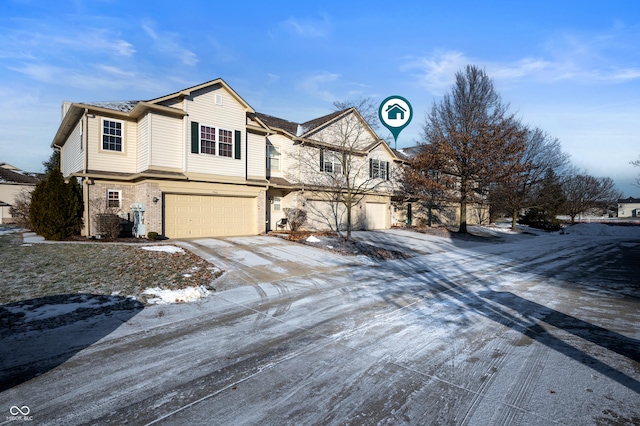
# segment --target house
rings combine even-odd
[[[357,170],[352,177],[365,189],[351,210],[358,228],[378,229],[391,227],[391,197],[393,182],[390,178],[398,160],[392,150],[370,128],[355,109],[340,111],[302,123],[297,123],[257,112],[221,78],[147,101],[84,103],[64,102],[62,112],[62,121],[51,145],[61,151],[61,170],[65,178],[76,177],[81,181],[85,203],[84,236],[99,235],[97,216],[106,212],[115,212],[124,219],[135,222],[137,235],[143,236],[152,231],[170,238],[255,235],[279,228],[286,208],[299,208],[308,212],[307,229],[333,229],[344,226],[344,209],[327,197],[327,193],[342,193],[329,186],[332,178],[346,176],[342,169]],[[352,161],[343,167],[346,154]],[[333,220],[327,220],[333,211]]]
[[[640,217],[640,198],[629,197],[625,199],[618,199],[617,204],[618,202],[618,217]]]
[[[457,226],[460,222],[460,203],[455,200],[459,197],[456,181],[440,172],[433,172],[432,177],[446,183],[447,190],[432,200],[421,200],[411,194],[404,194],[400,193],[392,198],[393,204],[394,226],[401,226],[408,225],[423,226],[429,223],[450,226]],[[468,225],[483,224],[489,222],[489,208],[487,200],[487,193],[483,192],[481,196],[477,195],[467,201],[466,221]],[[403,148],[395,151],[397,158],[401,161],[408,162],[423,151],[425,144]]]
[[[15,222],[10,212],[11,207],[15,204],[16,197],[23,191],[31,192],[35,187],[39,180],[39,174],[26,172],[19,169],[7,163],[2,162],[0,165],[0,224],[7,224]]]
[[[404,114],[406,111],[406,109],[396,103],[395,104],[388,106],[386,110],[388,119],[393,120],[398,119],[403,120],[404,118]]]

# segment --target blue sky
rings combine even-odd
[[[0,18],[0,87],[2,112],[0,116],[0,160],[30,171],[39,171],[51,152],[50,145],[60,121],[61,103],[67,101],[149,100],[220,76],[258,111],[295,121],[304,121],[332,112],[332,102],[370,96],[377,104],[392,94],[402,96],[411,102],[414,112],[413,122],[399,135],[398,149],[418,142],[425,112],[451,89],[455,73],[470,63],[485,68],[503,98],[525,123],[540,127],[561,141],[573,164],[597,176],[611,176],[626,196],[640,197],[640,188],[633,186],[640,170],[628,162],[640,158],[640,1],[557,1],[345,2],[249,2],[96,0],[55,1],[3,0]]]

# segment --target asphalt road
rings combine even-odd
[[[640,240],[562,235],[517,238],[510,242],[487,244],[451,241],[400,231],[355,234],[357,238],[417,253],[413,258],[376,263],[360,257],[346,257],[268,237],[189,241],[182,244],[227,269],[214,296],[197,303],[148,307],[126,315],[121,312],[86,318],[60,327],[3,337],[4,355],[17,366],[21,355],[31,353],[30,363],[48,365],[37,375],[0,392],[0,424],[12,424],[11,407],[28,407],[33,424],[148,424],[265,425],[300,424],[613,425],[640,425]]]

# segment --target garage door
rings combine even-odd
[[[366,203],[365,209],[366,219],[366,229],[370,230],[379,229],[386,229],[386,217],[387,209],[386,204],[376,203]]]
[[[253,235],[257,234],[257,198],[209,196],[165,194],[165,235],[170,238],[184,238]]]

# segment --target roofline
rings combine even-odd
[[[136,120],[140,118],[149,111],[151,111],[181,118],[188,114],[185,111],[170,107],[150,103],[146,101],[141,101],[129,112],[120,111],[98,106],[81,103],[71,103],[57,131],[51,144],[51,148],[59,148],[63,146],[66,139],[77,123],[81,116],[85,113],[95,113],[99,115],[109,116],[127,120]]]
[[[233,97],[244,106],[245,110],[249,112],[255,113],[254,109],[236,92],[221,78],[216,78],[216,79],[187,88],[174,93],[147,101],[154,104],[175,98],[182,98],[191,96],[193,92],[200,90],[219,84],[232,94]]]

